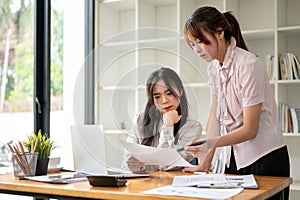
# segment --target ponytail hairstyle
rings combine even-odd
[[[230,11],[223,14],[215,8],[208,6],[197,8],[191,16],[187,21],[184,27],[184,36],[187,43],[190,44],[189,36],[198,39],[205,44],[210,44],[210,42],[203,34],[203,30],[213,36],[217,33],[224,31],[224,37],[226,41],[229,41],[233,36],[236,40],[237,46],[243,49],[249,51],[242,36],[239,24],[237,20]]]
[[[172,94],[178,98],[180,103],[177,109],[178,114],[182,116],[179,122],[174,125],[174,133],[175,139],[178,132],[181,127],[186,123],[188,115],[188,105],[186,93],[183,86],[182,82],[176,72],[169,68],[162,67],[151,74],[147,80],[146,87],[148,101],[147,101],[144,112],[144,117],[142,120],[142,132],[141,144],[149,146],[153,146],[154,142],[155,142],[154,138],[159,137],[159,131],[160,122],[162,119],[162,114],[156,107],[154,103],[154,99],[153,92],[155,84],[159,81],[163,80],[167,88]],[[177,88],[180,94],[177,94],[173,88]]]

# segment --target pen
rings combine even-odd
[[[190,145],[188,146],[196,146],[206,144],[206,140],[202,140],[202,141],[197,142]],[[183,147],[178,149],[177,148],[177,152],[180,152],[185,150],[185,148]]]
[[[230,183],[226,183],[224,184],[217,184],[201,185],[197,185],[197,188],[209,188],[222,189],[237,188],[241,188],[241,184],[237,183],[237,184]]]
[[[228,178],[226,177],[227,180],[245,180],[242,178]]]

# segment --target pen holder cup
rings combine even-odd
[[[21,179],[25,177],[26,176],[34,176],[36,172],[36,166],[37,162],[38,154],[37,152],[33,153],[28,153],[20,154],[14,153],[12,154],[13,168],[14,175],[16,179]]]

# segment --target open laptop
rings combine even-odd
[[[118,178],[128,178],[149,177],[149,174],[136,174],[119,170],[117,171],[108,170],[107,167],[106,157],[105,138],[103,129],[103,125],[71,125],[71,136],[73,152],[74,168],[75,171],[89,175],[103,175],[114,176]]]

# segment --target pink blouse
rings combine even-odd
[[[237,169],[243,168],[251,164],[260,158],[274,150],[286,145],[284,138],[280,130],[278,118],[277,106],[269,82],[265,66],[255,55],[236,46],[236,42],[234,38],[231,38],[231,43],[227,50],[222,67],[217,60],[212,61],[208,67],[208,72],[209,78],[208,82],[211,95],[217,95],[218,101],[217,117],[225,126],[228,133],[243,125],[243,107],[253,106],[262,103],[258,132],[255,138],[233,146],[237,167]]]

